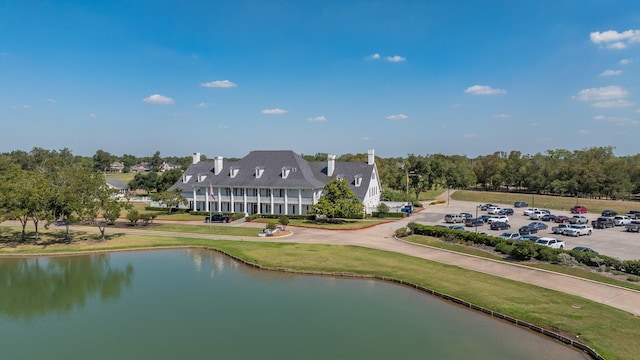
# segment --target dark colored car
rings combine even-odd
[[[556,216],[553,221],[557,223],[565,223],[570,222],[570,218],[569,217],[564,215],[559,215],[561,216]]]
[[[489,204],[484,204],[480,205],[480,210],[486,211],[489,207],[491,207],[495,206],[495,205],[488,203]]]
[[[593,221],[592,222],[592,227],[595,229],[601,229],[612,228],[616,225],[615,224],[613,219],[608,217],[599,217],[599,218]]]
[[[205,222],[207,223],[216,222],[220,222],[229,223],[231,219],[229,215],[221,214],[212,214],[214,215],[206,216],[205,218]]]
[[[534,235],[528,234],[524,234],[526,235],[521,235],[519,241],[523,241],[528,240],[534,242],[540,237]]]
[[[612,210],[604,210],[603,212],[602,210],[601,216],[606,217],[613,217],[619,214],[616,211]]]
[[[598,254],[596,251],[590,248],[581,246],[577,246],[572,249],[572,251],[586,252],[587,253]]]
[[[503,208],[497,213],[500,215],[514,215],[514,210],[511,208]]]
[[[518,233],[519,231],[520,235],[528,235],[533,234],[538,232],[538,229],[535,227],[529,225],[525,225],[525,226],[520,227]]]
[[[507,223],[503,222],[493,222],[490,227],[492,231],[493,230],[505,230],[510,229],[511,226]]]
[[[463,226],[457,225],[452,225],[448,227],[450,228],[448,229],[456,230],[465,231],[465,228]]]
[[[571,213],[576,214],[583,214],[588,212],[588,210],[586,207],[582,206],[575,206],[570,209],[570,211]]]
[[[482,226],[484,225],[484,220],[480,218],[470,218],[465,221],[465,225],[469,227],[473,227]]]
[[[554,221],[556,217],[556,215],[550,214],[546,214],[541,217],[542,222],[543,221]]]
[[[469,219],[473,218],[473,215],[470,213],[462,212],[464,213],[460,213],[460,215],[464,217],[465,219]]]
[[[534,227],[539,230],[544,230],[548,228],[548,225],[545,224],[541,222],[532,222],[528,225]]]
[[[487,220],[493,216],[486,214],[484,214],[478,217],[478,218],[483,220],[486,224]]]
[[[514,203],[514,207],[519,208],[528,207],[528,203],[521,201],[517,201]]]

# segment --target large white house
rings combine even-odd
[[[366,213],[375,212],[380,201],[381,185],[375,161],[374,150],[368,150],[367,162],[338,162],[335,155],[328,155],[327,162],[309,162],[292,151],[253,151],[238,161],[225,161],[220,155],[211,161],[200,161],[200,153],[194,153],[192,163],[177,182],[169,190],[180,189],[183,196],[189,200],[189,207],[193,210],[219,212],[243,212],[247,214],[307,214],[313,204],[317,203],[327,182],[333,178],[343,179],[348,182],[355,195],[361,200]]]

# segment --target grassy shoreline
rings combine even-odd
[[[66,245],[53,245],[43,249],[26,249],[12,254],[22,256],[76,254],[87,252],[124,251],[178,247],[207,247],[217,249],[250,262],[264,266],[297,270],[332,272],[348,272],[360,274],[384,276],[413,283],[540,326],[574,336],[579,335],[582,340],[608,359],[631,359],[640,351],[640,344],[637,340],[640,319],[623,311],[578,297],[526,284],[405,255],[358,247],[348,246],[246,241],[215,240],[173,237],[162,237],[128,234],[106,241],[81,241]],[[576,304],[581,304],[580,310],[572,307]],[[0,256],[8,253],[0,250]]]

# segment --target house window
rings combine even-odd
[[[264,167],[256,167],[255,170],[255,177],[260,179],[264,172]]]
[[[359,174],[355,176],[355,185],[356,187],[360,187],[360,186],[362,182],[362,175]]]
[[[231,167],[230,170],[230,176],[231,178],[235,178],[237,175],[239,171],[239,168],[237,168]]]
[[[292,168],[289,166],[284,166],[286,167],[282,167],[281,171],[282,169],[281,175],[283,179],[286,179],[289,175],[291,172]]]

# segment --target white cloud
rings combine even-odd
[[[307,118],[307,121],[312,122],[322,122],[326,121],[326,117],[324,116],[319,116],[315,117]]]
[[[635,112],[640,113],[640,108],[638,109],[636,109]]]
[[[592,118],[595,120],[602,120],[606,119],[606,117],[602,115],[597,115]]]
[[[22,105],[13,105],[12,108],[17,110],[18,109],[26,110],[31,108],[31,106],[29,105],[24,104]]]
[[[408,118],[408,116],[404,114],[394,114],[387,116],[386,119],[391,120],[403,120]]]
[[[635,105],[631,102],[627,100],[623,99],[622,99],[617,100],[599,101],[594,103],[590,106],[597,108],[604,108],[619,107],[624,107],[631,106]]]
[[[632,62],[632,60],[630,59],[624,59],[620,60],[619,64],[622,65],[626,65]]]
[[[228,80],[218,80],[214,81],[202,83],[201,84],[202,87],[219,88],[226,88],[237,87],[237,84],[234,83]]]
[[[88,115],[90,116],[88,117],[94,118],[98,118],[98,115],[94,113],[92,113]]]
[[[463,138],[477,138],[478,136],[478,134],[472,133],[467,133],[463,135]]]
[[[476,95],[484,95],[503,94],[507,91],[503,89],[493,88],[489,86],[483,85],[475,85],[470,87],[465,90],[465,93],[468,93]]]
[[[275,108],[271,109],[266,109],[261,111],[262,114],[273,115],[279,115],[288,113],[288,111],[283,109],[278,108]]]
[[[148,97],[144,98],[143,101],[146,102],[154,104],[161,104],[165,105],[168,104],[172,104],[175,102],[172,98],[157,94],[153,94]]]
[[[196,106],[196,107],[201,108],[205,108],[209,106],[210,105],[204,102],[202,102],[197,105]]]
[[[609,117],[601,116],[597,116],[597,120],[601,121],[605,121],[613,124],[617,126],[619,126],[636,125],[640,123],[639,121],[630,119],[631,118],[613,116]],[[596,118],[595,116],[594,119]]]
[[[623,49],[629,46],[631,43],[640,42],[640,30],[627,30],[622,32],[618,32],[614,30],[610,30],[602,32],[594,32],[590,33],[590,38],[593,43],[597,44],[601,44],[608,48],[615,49]]]
[[[605,76],[611,76],[618,75],[622,74],[622,70],[614,70],[608,69],[604,71],[598,76],[604,77]]]
[[[51,103],[55,103],[56,102],[55,99],[51,98],[49,98],[48,97],[47,102]]]
[[[406,58],[398,55],[393,55],[395,56],[386,56],[385,59],[386,61],[395,63],[398,62],[402,62],[406,61]]]
[[[365,58],[367,60],[377,60],[381,58],[380,54],[379,53],[375,53],[371,55],[370,55]]]
[[[572,97],[581,101],[595,101],[612,100],[625,98],[629,94],[626,90],[619,86],[605,86],[607,87],[591,88],[581,90],[578,94]]]
[[[510,115],[508,114],[497,114],[492,116],[495,118],[503,119],[510,118]]]
[[[582,129],[578,131],[578,133],[583,134],[590,134],[591,132],[591,131],[583,129]]]

